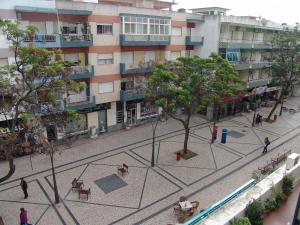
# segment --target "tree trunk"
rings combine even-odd
[[[155,161],[155,137],[156,129],[153,129],[152,144],[152,154],[151,163],[151,167],[154,167]]]
[[[187,154],[188,148],[188,144],[189,134],[190,130],[188,125],[186,126],[185,127],[185,132],[184,145],[184,149],[183,150],[184,154]]]
[[[276,101],[276,103],[269,114],[267,118],[267,121],[270,121],[271,118],[276,109],[281,101],[282,101],[283,96],[281,93],[279,100]]]
[[[0,178],[0,183],[1,183],[10,178],[13,174],[15,170],[15,165],[13,163],[13,158],[11,158],[7,161],[9,161],[9,170],[7,174],[3,177]]]
[[[51,144],[50,155],[49,153],[51,161],[51,166],[53,181],[53,186],[55,198],[55,202],[57,205],[60,201],[58,191],[56,179],[54,164],[54,150],[52,141],[51,140]]]

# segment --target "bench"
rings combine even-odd
[[[81,196],[81,195],[85,195],[87,200],[88,200],[88,197],[91,193],[90,187],[89,189],[84,189],[80,188],[78,191],[79,197],[80,200]]]
[[[258,170],[260,170],[261,174],[265,174],[271,171],[272,169],[273,171],[274,165],[272,162],[273,161],[269,162],[268,161],[267,165],[266,165],[262,167],[258,167]]]
[[[82,180],[77,180],[79,179],[74,178],[72,182],[72,191],[79,190],[83,187],[81,186],[85,186],[84,185]]]
[[[273,163],[273,167],[277,166],[277,165],[286,159],[287,155],[288,154],[284,153],[282,154],[277,154],[279,155],[275,158],[271,158],[271,162]]]
[[[123,166],[118,168],[118,172],[120,172],[122,176],[126,173],[128,173],[129,175],[128,166],[124,163],[123,162]]]

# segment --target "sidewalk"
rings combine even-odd
[[[191,201],[200,201],[200,209],[207,207],[231,192],[250,179],[253,171],[281,152],[291,149],[295,152],[300,152],[298,147],[300,130],[300,113],[292,114],[285,113],[274,123],[265,123],[261,126],[252,128],[251,124],[253,113],[248,113],[241,116],[232,118],[218,123],[219,129],[219,136],[214,144],[210,144],[212,124],[198,117],[192,117],[192,125],[188,148],[197,155],[192,159],[176,161],[175,152],[182,148],[184,136],[182,125],[173,120],[158,125],[155,149],[155,168],[150,166],[152,149],[151,140],[151,124],[146,124],[127,131],[121,131],[110,133],[93,140],[89,139],[78,142],[71,148],[63,151],[55,156],[56,175],[61,203],[53,206],[53,188],[49,157],[44,155],[36,155],[32,156],[33,170],[31,170],[29,157],[25,157],[16,159],[16,173],[5,183],[0,184],[0,215],[4,220],[5,224],[18,224],[19,207],[25,207],[29,212],[30,222],[39,225],[48,224],[51,220],[51,225],[89,225],[93,224],[114,225],[155,225],[176,224],[176,218],[173,213],[172,204],[185,194]],[[78,194],[71,191],[71,182],[75,177],[84,181],[84,186],[93,190],[89,200],[78,199]],[[25,177],[29,185],[29,198],[24,201],[19,185],[19,177]],[[101,182],[115,176],[118,184],[113,190],[101,187]],[[129,165],[129,175],[116,177],[118,165],[124,164]],[[268,154],[262,155],[263,141],[267,135],[271,141]],[[222,128],[228,128],[227,144],[221,144],[220,135]],[[271,108],[262,108],[259,113],[265,115]],[[0,163],[0,171],[6,170],[6,163]]]

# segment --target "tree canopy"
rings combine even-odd
[[[184,153],[186,153],[188,149],[187,148],[191,115],[202,108],[207,106],[210,102],[216,102],[221,103],[223,97],[232,96],[242,89],[241,84],[242,82],[234,68],[230,63],[214,53],[208,58],[201,58],[197,56],[187,57],[179,57],[176,61],[172,62],[168,65],[161,64],[156,66],[153,74],[149,79],[147,83],[148,94],[152,95],[156,97],[156,105],[162,108],[163,112],[170,117],[181,122],[185,129]],[[176,111],[178,109],[182,109],[184,115],[179,115]]]

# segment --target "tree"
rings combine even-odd
[[[291,95],[294,87],[297,84],[299,84],[300,66],[300,32],[296,29],[292,31],[286,30],[277,34],[274,39],[274,44],[278,49],[277,55],[274,63],[272,66],[272,77],[271,86],[281,86],[281,91],[279,97],[271,111],[268,116],[267,121],[271,120],[271,117],[280,103],[281,103],[280,115],[281,115],[284,98],[285,98]]]
[[[148,92],[153,93],[156,99],[156,106],[161,107],[164,114],[180,122],[183,126],[185,130],[184,144],[183,149],[183,154],[188,154],[188,143],[190,128],[190,121],[192,114],[199,110],[201,107],[205,107],[210,100],[217,100],[223,94],[232,93],[226,87],[233,82],[238,81],[238,76],[231,64],[215,54],[213,54],[208,58],[201,58],[197,56],[189,57],[180,57],[175,61],[167,65],[160,64],[156,66],[153,75],[151,75],[147,83]],[[179,115],[175,110],[180,109],[183,111],[183,115]]]
[[[13,153],[17,142],[19,142],[21,130],[26,131],[25,127],[26,119],[31,116],[35,118],[43,116],[43,106],[45,102],[51,104],[51,107],[48,107],[48,113],[55,113],[58,105],[58,100],[55,92],[64,92],[70,89],[77,89],[81,88],[75,82],[68,79],[69,69],[65,67],[64,62],[58,59],[55,61],[52,60],[58,52],[44,49],[35,48],[33,44],[24,44],[24,41],[32,40],[38,29],[30,25],[25,29],[20,29],[18,20],[16,23],[8,20],[0,20],[0,27],[10,44],[10,48],[14,55],[14,63],[0,69],[0,90],[1,88],[0,112],[6,119],[9,130],[4,136],[0,137],[0,143],[4,149],[6,158],[9,160],[10,169],[7,175],[0,178],[0,183],[8,179],[13,174],[15,167],[13,163]],[[46,92],[47,94],[41,96],[40,92]]]

